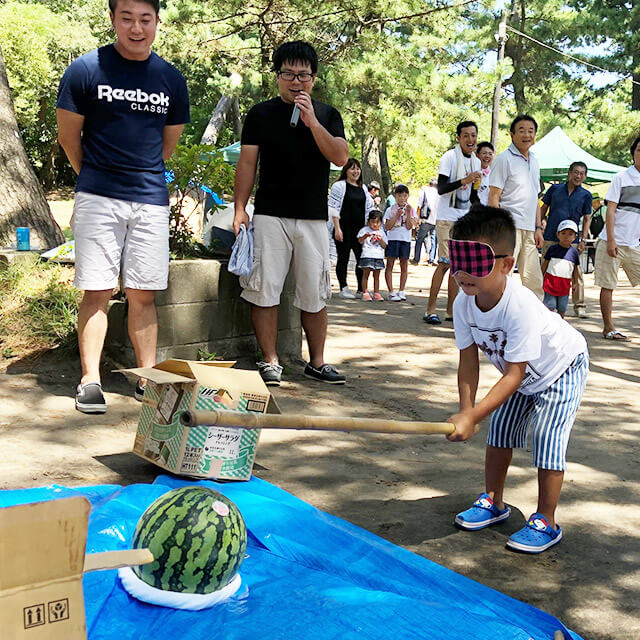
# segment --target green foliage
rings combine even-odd
[[[14,262],[0,270],[0,343],[5,358],[16,353],[60,346],[73,348],[77,345],[76,330],[80,292],[72,286],[73,270],[68,267],[49,262],[44,263],[36,259]]]
[[[540,136],[559,124],[579,143],[604,160],[627,163],[627,144],[639,127],[631,104],[633,91],[629,80],[599,89],[592,88],[582,67],[510,31],[506,58],[500,70],[494,65],[498,16],[493,1],[479,0],[470,4],[443,3],[439,0],[212,0],[165,0],[154,50],[181,70],[189,85],[192,121],[185,128],[182,140],[187,147],[198,143],[220,96],[233,95],[239,99],[241,119],[255,102],[274,96],[276,91],[270,60],[273,50],[286,39],[306,39],[318,49],[320,70],[313,97],[334,104],[343,115],[352,155],[361,156],[363,139],[372,135],[385,142],[394,179],[421,184],[434,173],[440,154],[454,143],[455,123],[468,117],[479,122],[481,139],[489,137],[494,82],[501,75],[504,83],[499,142],[500,151],[509,143],[508,123],[518,111],[529,111],[540,120]],[[0,40],[28,153],[44,177],[56,154],[54,112],[57,84],[66,65],[79,54],[113,40],[106,0],[31,0],[0,2]],[[559,49],[569,51],[586,44],[599,45],[599,54],[587,58],[620,73],[640,72],[639,29],[640,5],[631,9],[621,0],[510,0],[505,3],[509,25]],[[216,143],[222,147],[238,139],[237,122],[226,125]],[[239,87],[231,82],[231,74],[241,75]]]
[[[57,154],[55,112],[55,103],[58,83],[67,65],[75,58],[96,45],[96,40],[86,25],[75,20],[70,14],[54,12],[49,8],[39,3],[9,2],[0,6],[0,43],[13,96],[17,121],[23,133],[27,150],[37,170],[53,162],[52,155]]]
[[[232,188],[234,171],[223,159],[222,154],[212,146],[195,144],[189,146],[179,145],[167,164],[167,170],[173,174],[173,180],[168,186],[171,200],[170,213],[170,251],[173,258],[191,257],[201,254],[207,250],[195,240],[194,231],[204,195],[201,187],[205,187],[221,195]],[[211,201],[211,209],[207,212],[210,216],[219,207]]]

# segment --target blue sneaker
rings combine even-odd
[[[478,530],[503,521],[509,517],[510,513],[510,507],[506,506],[503,510],[498,509],[495,505],[492,498],[486,493],[481,493],[470,508],[460,513],[455,518],[455,524],[459,527],[466,530]]]
[[[531,515],[524,528],[511,535],[506,544],[507,548],[531,554],[537,554],[542,552],[561,541],[563,534],[561,527],[558,526],[557,530],[550,526],[546,519],[542,514],[537,512]]]

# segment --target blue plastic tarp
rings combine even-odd
[[[136,522],[147,506],[166,491],[189,484],[201,484],[218,490],[236,503],[246,521],[248,532],[247,556],[241,566],[242,588],[233,598],[208,610],[196,612],[181,611],[144,604],[130,597],[123,589],[114,570],[86,574],[83,579],[89,640],[137,638],[207,640],[303,639],[316,640],[376,639],[380,638],[450,640],[552,640],[555,631],[562,630],[566,638],[581,639],[551,615],[480,584],[388,542],[356,526],[317,509],[269,483],[256,478],[246,483],[191,482],[160,475],[152,485],[107,485],[79,488],[51,487],[0,492],[0,507],[79,495],[87,497],[92,505],[87,544],[87,553],[129,548]]]

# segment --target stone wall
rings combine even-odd
[[[196,360],[200,349],[229,360],[245,356],[254,357],[258,348],[251,320],[250,305],[239,297],[241,290],[237,277],[227,271],[227,260],[173,260],[170,265],[168,290],[156,293],[156,303],[158,315],[158,337],[157,360],[161,361],[171,357]],[[301,328],[299,311],[293,307],[293,281],[288,277],[282,296],[279,310],[278,333],[278,353],[284,359],[299,359],[301,355]],[[135,357],[127,332],[127,306],[125,301],[113,301],[109,310],[109,327],[105,348],[117,361],[127,366],[135,366]]]

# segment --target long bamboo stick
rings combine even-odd
[[[212,425],[250,429],[258,429],[267,428],[309,430],[340,431],[350,432],[354,431],[384,433],[411,434],[450,434],[455,431],[455,427],[452,423],[444,422],[427,422],[345,417],[323,416],[312,416],[297,414],[263,414],[252,412],[241,412],[214,410],[210,411],[187,411],[182,413],[180,418],[183,425],[190,427],[201,425]]]

